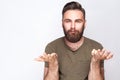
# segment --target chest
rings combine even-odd
[[[81,74],[83,72],[88,72],[89,70],[89,68],[91,56],[90,50],[84,51],[86,50],[82,50],[74,52],[67,50],[61,50],[59,54],[58,54],[59,68],[61,73],[64,74],[68,74],[72,73],[77,74]]]
[[[81,50],[76,52],[72,52],[68,50],[63,50],[58,54],[59,68],[60,76],[61,78],[65,78],[65,80],[70,80],[70,79],[73,80],[77,80],[81,78],[84,78],[82,79],[80,80],[82,80],[88,75],[89,71],[90,63],[91,56],[90,53],[91,55],[90,51],[81,51]],[[67,79],[68,77],[69,79]]]

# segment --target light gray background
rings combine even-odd
[[[39,0],[0,0],[0,80],[42,80],[43,72],[43,67],[44,63],[36,62],[33,59],[42,54],[47,43],[59,37],[63,36],[63,33],[61,25],[61,13],[62,9],[66,2],[71,1],[69,0]],[[105,61],[105,76],[106,80],[120,80],[120,69],[119,71],[120,63],[120,33],[119,29],[120,25],[120,1],[118,0],[78,0],[83,6],[86,10],[87,20],[87,26],[85,32],[85,36],[89,37],[102,43],[105,48],[113,52],[114,56],[111,60]]]

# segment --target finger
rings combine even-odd
[[[52,53],[51,56],[55,56],[56,54],[57,53]]]
[[[51,56],[51,58],[54,62],[57,58],[57,54],[56,53],[52,53]]]
[[[42,55],[37,58],[36,59],[36,60],[40,60],[41,62],[41,60],[44,61],[45,61],[46,55],[44,52],[43,55]]]
[[[43,60],[41,59],[36,58],[33,60],[43,62]]]
[[[100,53],[101,59],[104,59],[106,57],[104,56],[108,54],[104,54],[106,53],[106,49],[105,48],[101,50]]]
[[[99,51],[98,51],[94,49],[93,57],[94,56],[97,60],[99,57]]]
[[[104,48],[103,48],[100,53],[101,56],[104,54],[106,49]]]
[[[49,54],[43,53],[43,56],[47,56]]]
[[[92,52],[92,56],[97,59],[97,58],[99,55],[97,50],[93,49]]]
[[[49,60],[49,57],[50,53],[49,55],[45,53],[46,54],[44,54],[41,56],[39,57],[41,58],[46,62],[50,61]]]
[[[100,55],[98,50],[94,50],[94,56],[99,57]]]
[[[48,63],[49,62],[51,58],[51,54],[47,54],[47,57],[46,58],[48,59]]]
[[[52,53],[51,55],[54,59],[57,58],[57,54],[56,53]]]
[[[39,57],[34,59],[36,61],[44,62],[43,61],[45,60],[43,58]]]
[[[49,56],[49,62],[52,63],[55,61],[54,54],[52,53],[47,55]]]
[[[107,60],[112,58],[113,56],[113,54],[111,52],[106,58]]]
[[[106,50],[103,54],[102,56],[104,60],[105,58],[106,60],[106,58],[110,53],[111,52]]]
[[[99,49],[95,51],[95,55],[97,59],[100,59],[101,57],[100,53],[100,49]]]
[[[51,56],[51,58],[54,62],[55,58],[55,53],[52,53]]]
[[[92,60],[94,61],[98,61],[99,59],[99,51],[98,51],[94,49],[93,49],[91,53],[92,53]]]
[[[106,50],[104,47],[102,50],[103,54]]]
[[[95,53],[95,49],[93,49],[91,53],[92,55],[92,57]]]
[[[96,51],[95,49],[94,54],[97,55],[98,53],[97,49]]]
[[[102,50],[99,49],[96,51],[100,52]]]

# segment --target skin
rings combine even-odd
[[[71,35],[75,33],[75,30],[79,31],[81,33],[83,29],[84,28],[85,28],[86,21],[85,20],[82,12],[78,10],[69,10],[65,12],[62,20],[62,25],[65,25],[63,27],[66,32],[71,29],[73,30],[68,34],[72,34]],[[80,40],[74,43],[72,43],[65,38],[65,42],[71,49],[71,50],[75,51],[76,50],[81,46],[84,41],[84,37],[82,36]]]
[[[77,10],[69,10],[65,12],[62,20],[62,24],[64,25],[65,31],[67,31],[71,29],[72,27],[73,31],[74,33],[74,29],[75,29],[81,32],[84,24],[85,24],[86,21],[85,20],[81,11]]]
[[[102,67],[100,67],[100,61],[103,60],[107,60],[112,58],[113,56],[111,52],[106,50],[106,49],[101,50],[99,49],[97,50],[93,49],[91,53],[92,56],[90,65],[90,69],[88,77],[88,80],[104,80],[104,68]],[[77,31],[81,32],[83,27],[85,27],[86,22],[83,15],[81,11],[77,10],[69,10],[65,12],[62,20],[62,25],[64,25],[64,27],[63,27],[65,30],[66,31],[70,30],[72,28],[73,30],[68,34],[72,34],[71,35],[75,33],[74,29],[75,30],[79,30]],[[34,60],[41,62],[47,62],[49,63],[49,67],[47,67],[49,68],[45,67],[44,74],[44,80],[59,80],[59,76],[58,69],[59,68],[57,58],[57,54],[55,53],[47,54],[45,53],[41,56],[40,56]],[[75,51],[76,50],[81,46],[84,41],[84,37],[82,36],[80,40],[75,43],[72,43],[66,39],[65,38],[65,42],[71,49],[71,50]]]
[[[57,55],[56,53],[48,54],[45,53],[41,56],[40,56],[34,60],[41,62],[49,62],[49,68],[45,67],[44,70],[44,80],[59,80],[58,66]]]
[[[88,77],[88,80],[104,80],[104,67],[100,67],[100,61],[103,60],[107,60],[112,58],[113,56],[113,54],[109,51],[108,51],[105,49],[100,50],[100,49],[97,50],[93,49],[91,53],[92,56],[90,65],[90,69]]]

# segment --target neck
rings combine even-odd
[[[69,48],[73,51],[75,51],[82,45],[84,41],[84,37],[80,37],[82,38],[77,42],[75,43],[69,42],[65,37],[65,42]]]

